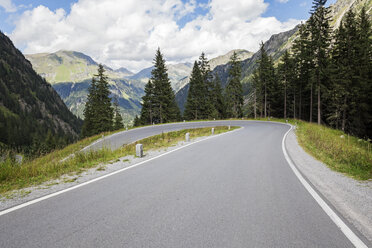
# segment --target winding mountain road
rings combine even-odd
[[[225,125],[234,125],[244,127],[236,131],[201,141],[132,168],[67,192],[9,212],[0,216],[0,247],[208,247],[351,247],[355,245],[350,241],[308,192],[289,166],[282,149],[282,140],[290,126],[275,123],[246,121],[218,121],[172,124],[135,129],[117,134],[93,145],[88,149],[97,149],[103,145],[115,148],[123,144],[162,132],[194,127]]]

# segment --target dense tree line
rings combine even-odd
[[[242,85],[240,81],[241,77],[241,67],[236,54],[235,51],[230,59],[229,66],[229,79],[225,91],[222,89],[220,80],[217,74],[216,75],[212,75],[208,61],[203,52],[199,58],[199,61],[195,61],[190,78],[190,86],[185,109],[184,118],[188,120],[209,119],[220,119],[234,117],[242,117],[243,95]]]
[[[230,59],[229,66],[229,80],[225,90],[222,89],[221,82],[217,74],[213,75],[210,68],[209,62],[204,53],[199,56],[199,60],[194,62],[193,68],[190,77],[189,89],[187,97],[183,119],[188,120],[213,119],[219,119],[242,116],[243,96],[242,86],[240,81],[241,77],[241,65],[235,52]],[[159,49],[158,48],[154,62],[154,68],[152,72],[152,77],[145,87],[145,95],[143,98],[142,109],[140,117],[136,117],[134,122],[135,126],[158,123],[163,123],[173,121],[177,121],[181,119],[180,111],[175,101],[175,96],[170,84],[165,65],[165,61]]]
[[[114,98],[114,108],[112,105],[112,100],[110,97],[110,93],[108,79],[105,73],[104,66],[100,64],[98,68],[98,74],[93,76],[88,95],[84,111],[84,122],[81,135],[83,137],[87,137],[104,132],[116,130],[123,128],[123,120],[119,111],[118,102],[117,98]]]
[[[175,101],[175,95],[171,86],[167,71],[165,64],[165,60],[159,48],[158,48],[155,55],[154,64],[154,68],[151,73],[151,78],[148,82],[145,87],[145,95],[143,98],[141,113],[140,117],[136,117],[134,121],[134,126],[146,125],[150,124],[159,123],[165,123],[169,122],[178,121],[181,119],[180,111]]]
[[[276,69],[271,58],[266,52],[261,44],[258,67],[253,76],[253,87],[254,101],[252,105],[254,117],[266,117],[271,116],[289,118],[287,117],[302,119],[311,122],[315,121],[319,124],[326,124],[357,136],[364,137],[372,137],[372,72],[371,25],[365,7],[356,15],[352,10],[348,11],[336,31],[331,31],[329,24],[329,10],[324,6],[325,0],[315,0],[313,6],[310,19],[300,27],[298,35],[291,50],[284,53],[279,64]]]

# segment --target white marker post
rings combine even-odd
[[[213,136],[214,134],[215,129],[213,128],[211,130]]]
[[[185,137],[186,142],[190,142],[190,135],[191,134],[187,133],[186,132]]]
[[[143,157],[143,145],[141,144],[137,144],[136,147],[136,156],[140,158]]]

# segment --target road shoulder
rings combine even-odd
[[[286,138],[285,144],[289,155],[298,168],[304,175],[315,187],[343,216],[345,218],[371,242],[372,242],[372,181],[357,181],[342,174],[331,170],[324,164],[305,152],[299,145],[294,131],[291,131]]]

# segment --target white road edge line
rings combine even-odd
[[[91,180],[71,187],[42,197],[29,201],[13,207],[0,211],[0,216],[4,215],[17,210],[31,205],[42,201],[59,195],[65,193],[92,183],[103,179],[122,172],[136,167],[169,154],[197,143],[221,136],[226,134],[230,134],[234,132],[238,131],[244,128],[245,127],[239,127],[241,128],[235,130],[215,135],[212,135],[200,140],[192,142],[170,151],[164,153],[152,158],[145,160],[133,165],[124,168],[110,173],[96,178]]]
[[[296,176],[306,189],[316,201],[325,212],[344,234],[356,248],[368,248],[367,246],[345,223],[329,206],[311,186],[304,178],[293,163],[288,154],[285,145],[285,141],[288,134],[292,129],[292,125],[290,125],[291,128],[287,131],[282,140],[282,149],[286,160]]]

